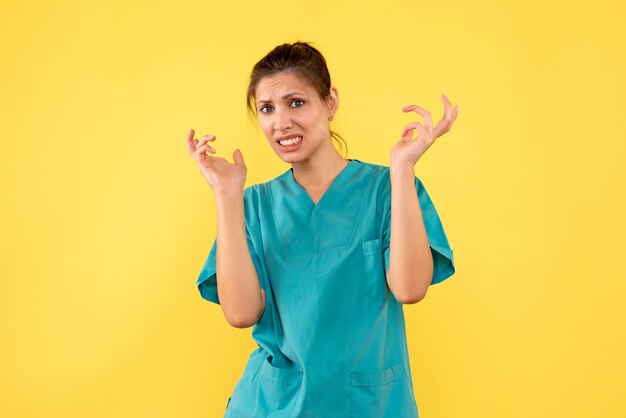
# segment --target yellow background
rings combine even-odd
[[[245,115],[245,89],[251,66],[278,43],[313,40],[326,56],[342,102],[333,127],[347,139],[351,157],[383,165],[404,124],[420,118],[400,112],[401,106],[413,103],[430,109],[437,121],[442,115],[441,92],[461,109],[452,131],[440,139],[418,163],[416,171],[433,197],[455,253],[457,274],[444,283],[431,287],[425,301],[405,308],[416,397],[422,418],[583,417],[624,417],[626,384],[625,181],[626,3],[621,0],[504,2],[498,1],[391,1],[384,4],[340,1],[204,2],[103,1],[0,2],[0,235],[1,273],[0,308],[0,417],[219,417],[254,345],[249,331],[228,327],[219,307],[202,300],[194,284],[215,235],[213,194],[184,148],[187,130],[217,134],[220,154],[228,156],[240,146],[249,167],[248,184],[267,181],[287,169],[269,149],[261,132]]]

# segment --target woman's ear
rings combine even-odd
[[[333,118],[336,113],[337,113],[339,104],[338,89],[337,91],[336,87],[332,86],[329,91],[328,104],[330,113],[329,118]]]

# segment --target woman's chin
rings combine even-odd
[[[279,158],[284,162],[290,164],[298,163],[301,162],[306,159],[301,152],[290,152],[286,153],[278,150],[274,150]]]
[[[304,160],[293,155],[289,155],[285,156],[285,155],[278,154],[278,157],[284,162],[288,164],[296,164],[303,161]]]

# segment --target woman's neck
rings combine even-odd
[[[316,192],[321,195],[337,176],[347,165],[348,161],[339,154],[335,148],[331,146],[331,150],[319,155],[315,158],[292,165],[293,174],[295,179],[303,188],[309,192]]]

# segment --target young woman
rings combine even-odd
[[[451,276],[455,272],[452,251],[437,213],[422,183],[414,175],[414,165],[435,140],[450,129],[458,112],[443,95],[444,117],[434,128],[430,113],[417,105],[405,106],[403,112],[414,111],[423,117],[423,125],[417,122],[406,125],[391,151],[390,168],[344,158],[333,145],[333,138],[340,138],[329,128],[339,106],[338,91],[331,83],[326,63],[319,51],[305,42],[279,45],[254,66],[248,90],[248,104],[275,153],[292,168],[269,182],[244,188],[247,168],[240,150],[233,152],[234,164],[213,155],[216,137],[208,134],[196,140],[192,129],[186,139],[188,150],[214,192],[217,216],[217,237],[196,282],[203,298],[220,304],[227,321],[235,327],[253,327],[252,335],[257,344],[227,405],[225,417],[336,417],[381,418],[418,417],[418,412],[414,396],[402,305],[418,302],[425,297],[428,287]]]

